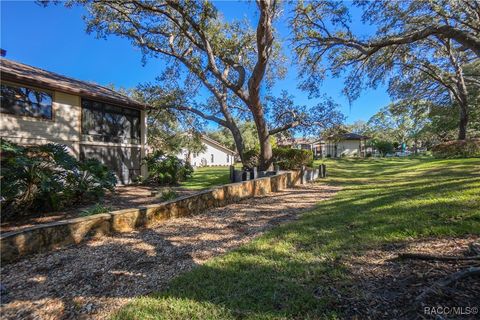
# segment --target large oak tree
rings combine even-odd
[[[281,70],[276,63],[275,55],[280,47],[275,41],[274,21],[279,12],[279,3],[275,0],[260,0],[255,3],[259,13],[256,28],[251,28],[248,21],[225,21],[210,1],[171,0],[143,1],[142,0],[112,1],[79,0],[68,4],[80,4],[86,7],[89,13],[86,18],[88,32],[97,32],[99,36],[116,35],[130,39],[134,45],[142,49],[145,57],[159,57],[161,62],[176,70],[181,69],[187,73],[183,77],[188,86],[178,86],[173,90],[165,90],[160,86],[151,85],[146,88],[152,95],[156,94],[164,102],[158,107],[169,108],[189,112],[227,128],[232,132],[239,155],[243,156],[244,143],[237,124],[238,114],[243,113],[255,123],[260,146],[260,169],[267,169],[271,167],[272,158],[271,135],[301,126],[323,125],[338,115],[331,117],[324,110],[333,110],[329,101],[317,105],[308,112],[303,111],[291,104],[281,103],[273,108],[276,114],[269,116],[266,106],[265,89],[269,83],[269,73],[274,78]],[[192,83],[198,83],[211,94],[212,98],[199,102],[194,97],[198,91],[191,91]]]
[[[380,0],[371,2],[365,1],[355,1],[357,5],[363,9],[363,22],[369,22],[376,27],[376,33],[368,37],[361,37],[350,29],[351,19],[348,6],[336,1],[323,1],[301,2],[296,6],[293,20],[294,36],[297,52],[302,62],[303,72],[306,77],[305,87],[314,90],[319,78],[330,70],[334,76],[348,71],[345,92],[353,100],[365,86],[375,86],[389,78],[389,92],[393,97],[406,96],[435,102],[446,97],[450,100],[450,105],[459,105],[458,139],[466,139],[470,110],[473,106],[469,99],[469,84],[476,86],[480,85],[479,78],[465,73],[463,68],[479,58],[480,50],[480,6],[478,1],[469,0],[413,1],[394,1]],[[329,60],[329,64],[325,65],[321,59]],[[399,86],[400,82],[408,85]]]

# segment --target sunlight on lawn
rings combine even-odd
[[[168,290],[148,297],[138,298],[124,308],[116,315],[116,319],[234,319],[288,319],[295,318],[336,319],[342,317],[342,311],[336,308],[336,292],[326,292],[319,298],[312,293],[318,288],[334,284],[342,293],[342,284],[347,284],[350,280],[342,259],[386,244],[432,236],[447,236],[471,234],[480,234],[480,159],[435,160],[431,159],[367,159],[363,160],[327,160],[328,179],[321,181],[344,188],[333,199],[319,203],[317,208],[303,215],[298,221],[278,227],[250,243],[221,257],[216,258],[173,280]]]
[[[197,190],[209,188],[218,185],[227,184],[231,181],[229,181],[230,170],[228,166],[223,167],[205,167],[197,168],[194,172],[193,177],[187,181],[181,183],[180,186],[187,189]]]

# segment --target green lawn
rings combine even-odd
[[[217,185],[226,184],[230,182],[229,178],[230,170],[228,166],[224,167],[205,167],[197,168],[194,172],[193,177],[189,180],[180,184],[181,187],[188,189],[197,190],[209,188]]]
[[[313,319],[334,319],[342,317],[342,311],[335,308],[334,297],[327,294],[317,299],[313,293],[316,288],[333,284],[341,289],[341,284],[350,281],[341,257],[357,254],[384,244],[430,236],[448,236],[480,233],[480,159],[437,160],[423,159],[395,159],[371,160],[351,160],[327,161],[329,177],[324,182],[329,184],[343,186],[342,190],[333,199],[319,203],[317,208],[303,215],[298,221],[278,227],[250,243],[174,279],[168,290],[150,296],[137,298],[115,315],[116,319]]]

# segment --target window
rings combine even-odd
[[[82,99],[82,133],[85,139],[90,139],[94,141],[122,143],[129,143],[136,144],[140,143],[140,111],[128,108],[121,107],[94,101]]]
[[[226,161],[228,163],[230,163],[230,156],[231,155],[227,154]]]
[[[0,112],[5,113],[23,116],[27,116],[48,119],[52,119],[52,95],[46,92],[27,87],[13,86],[2,84],[1,87],[1,101]]]
[[[211,163],[214,163],[214,154],[211,154]]]

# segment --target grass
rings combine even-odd
[[[193,177],[187,181],[181,183],[180,186],[187,189],[195,190],[199,190],[209,188],[217,185],[226,184],[230,182],[229,177],[230,173],[228,165],[225,167],[203,167],[197,168],[194,172]]]
[[[440,237],[480,233],[480,159],[435,160],[431,159],[390,159],[384,160],[370,159],[366,160],[352,160],[326,161],[329,176],[324,182],[344,188],[332,199],[319,203],[315,209],[303,215],[298,221],[278,227],[246,245],[223,256],[215,258],[203,265],[174,279],[167,290],[148,296],[137,298],[117,313],[114,319],[342,319],[342,310],[337,309],[334,297],[328,293],[317,299],[314,294],[316,288],[334,285],[342,293],[342,285],[351,281],[342,262],[343,258],[389,243],[407,241],[431,236]]]

